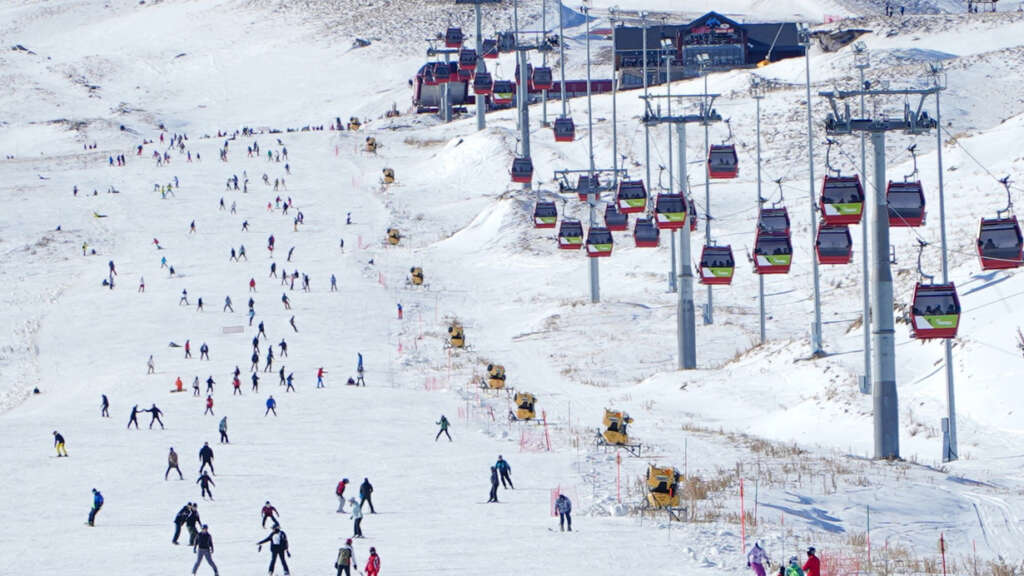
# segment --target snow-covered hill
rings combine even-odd
[[[904,322],[896,326],[903,463],[871,462],[871,399],[857,391],[862,357],[860,228],[854,228],[854,263],[822,269],[825,357],[811,360],[807,330],[812,318],[810,200],[824,170],[824,101],[814,98],[816,183],[807,177],[804,61],[783,61],[756,71],[775,86],[762,103],[764,195],[776,197],[780,177],[797,249],[791,275],[766,278],[768,343],[758,346],[757,280],[744,256],[752,247],[756,207],[754,107],[747,70],[711,76],[717,109],[730,120],[741,159],[740,179],[713,183],[707,207],[701,165],[688,169],[700,212],[711,214],[714,239],[731,244],[739,262],[733,286],[714,289],[715,324],[698,326],[698,371],[675,371],[675,294],[668,293],[669,248],[637,249],[624,233],[600,268],[601,304],[590,304],[586,257],[556,249],[553,232],[531,227],[533,196],[508,183],[518,135],[512,110],[488,115],[488,130],[476,132],[473,114],[449,124],[407,113],[410,78],[422,62],[426,39],[454,23],[470,30],[470,11],[445,2],[63,1],[0,3],[0,153],[0,261],[9,283],[0,305],[0,419],[14,528],[0,533],[0,544],[15,551],[0,572],[37,568],[61,574],[167,574],[188,571],[194,556],[169,542],[175,511],[199,495],[193,459],[204,440],[216,444],[218,419],[228,416],[231,445],[216,445],[215,500],[200,502],[224,574],[263,569],[257,511],[267,498],[280,509],[298,574],[328,571],[352,521],[335,512],[334,485],[343,477],[374,482],[377,515],[367,515],[355,557],[376,545],[386,573],[512,573],[526,568],[557,574],[672,573],[739,574],[746,570],[741,546],[757,537],[777,561],[817,545],[831,575],[865,569],[868,541],[876,569],[934,574],[940,534],[956,571],[1020,565],[1024,479],[1019,475],[1022,403],[1015,387],[1024,363],[1015,345],[1024,287],[1020,272],[981,272],[974,249],[978,221],[1006,205],[1000,176],[1024,183],[1018,142],[1024,134],[1020,82],[1020,15],[919,15],[885,20],[879,2],[692,3],[680,8],[688,17],[712,9],[747,19],[851,17],[816,29],[864,28],[873,63],[866,76],[877,85],[925,86],[927,64],[941,61],[947,72],[942,137],[951,274],[965,311],[954,351],[961,461],[941,465],[939,420],[946,412],[942,345],[913,341]],[[904,311],[914,288],[918,239],[926,240],[925,269],[940,269],[935,134],[915,140],[928,203],[927,227],[893,231],[897,309]],[[585,99],[570,103],[579,130],[576,143],[557,144],[531,108],[533,158],[542,196],[556,197],[553,170],[588,165]],[[686,474],[687,523],[637,514],[647,463],[675,466]],[[478,388],[490,362],[506,366],[509,386],[536,394],[546,425],[506,421],[512,397]],[[619,149],[633,175],[644,174],[640,101],[628,91],[617,98]],[[643,457],[614,453],[592,443],[605,407],[629,410]],[[850,47],[834,52],[812,51],[813,92],[856,84]],[[593,97],[595,162],[611,163],[611,95]],[[485,505],[489,470],[499,453],[511,462],[516,489],[499,492],[500,505]],[[550,513],[555,489],[574,498],[577,531],[561,535]],[[177,379],[215,379],[214,416],[203,415],[205,395],[168,393]],[[164,410],[165,430],[124,430],[132,404]],[[911,172],[907,137],[892,136],[887,151],[890,178]],[[260,343],[260,392],[251,392],[248,370],[255,325],[263,321],[270,339]],[[568,75],[584,73],[583,29],[568,29]],[[859,142],[846,138],[832,157],[847,173],[859,169]],[[310,276],[310,293],[270,276],[270,263]],[[180,452],[187,482],[161,479],[169,446]],[[669,157],[664,129],[652,131],[653,180]],[[455,318],[465,326],[468,350],[445,349],[446,327]],[[94,487],[108,499],[94,529],[83,527]],[[265,349],[285,338],[289,354],[263,373]],[[369,119],[361,132],[326,130],[335,117]],[[359,353],[365,357],[367,388],[346,387]],[[488,9],[487,34],[511,17],[508,3]],[[453,422],[454,443],[433,440],[441,413]],[[52,430],[68,438],[69,459],[52,457]],[[585,206],[566,196],[559,215],[586,218]],[[525,26],[538,24],[540,1],[519,8]],[[688,159],[700,159],[704,135],[690,130]],[[424,267],[426,288],[406,285],[411,266]],[[277,385],[280,364],[295,377],[295,394]],[[231,372],[242,368],[242,397],[231,394]],[[110,397],[113,419],[99,418],[100,394]],[[902,100],[876,102],[877,110],[900,113]],[[403,231],[398,247],[383,241],[389,226]],[[183,151],[168,149],[172,134],[188,134]],[[677,9],[653,0],[622,9]],[[607,26],[606,5],[595,2],[596,26]],[[116,264],[115,289],[103,287],[110,260]],[[679,82],[673,92],[699,92],[702,82]],[[278,399],[278,416],[263,415],[268,394]],[[369,134],[382,145],[376,155],[362,151]],[[396,184],[380,185],[384,167],[396,170]],[[326,389],[314,388],[319,367],[328,370]],[[933,1],[914,13],[954,9]],[[254,327],[245,315],[247,298],[254,298]],[[607,61],[598,60],[595,77],[608,77]],[[373,40],[368,48],[350,48],[355,37]],[[151,155],[167,151],[171,163],[158,165]],[[121,154],[127,166],[110,167],[107,158]],[[244,191],[223,188],[236,174]],[[715,126],[710,140],[725,139],[725,127]],[[248,260],[228,261],[243,244]],[[189,339],[195,360],[176,346]],[[382,118],[394,102],[404,114]],[[276,197],[295,205],[284,215]],[[211,360],[197,359],[205,341]]]

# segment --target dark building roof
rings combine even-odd
[[[768,47],[775,43],[777,49],[788,48],[787,52],[792,52],[794,47],[799,46],[798,28],[795,23],[758,23],[742,24],[715,12],[710,12],[691,22],[677,25],[652,25],[647,28],[647,50],[660,50],[660,40],[665,37],[676,38],[679,32],[703,24],[712,19],[743,29],[747,34],[748,41],[754,44],[762,44]],[[615,51],[643,50],[643,30],[639,27],[618,26],[615,30]]]
[[[774,42],[778,46],[795,46],[799,45],[799,36],[798,29],[795,23],[759,23],[755,24],[746,24],[742,26],[747,32],[749,41],[765,44],[769,46]],[[778,41],[774,40],[778,33]]]

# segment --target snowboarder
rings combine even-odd
[[[105,417],[110,418],[109,411],[109,402],[107,397],[105,394],[101,394],[101,417]]]
[[[227,432],[227,418],[228,417],[224,416],[219,423],[218,428],[220,436],[220,443],[229,443],[229,440]]]
[[[137,431],[139,428],[137,419],[137,415],[139,411],[137,405],[134,405],[131,410],[129,422],[126,429],[130,429],[130,428],[134,422]]]
[[[362,508],[360,503],[355,498],[351,498],[349,502],[352,506],[351,518],[354,520],[353,529],[353,538],[362,538],[363,536],[361,529],[361,524],[363,517]]]
[[[488,503],[498,503],[497,495],[497,491],[499,484],[498,474],[497,469],[494,465],[489,469],[491,470],[490,479],[491,488]]]
[[[370,555],[364,569],[366,576],[378,576],[380,568],[380,559],[376,552],[375,547],[370,547]]]
[[[197,558],[192,570],[192,574],[195,575],[201,562],[205,559],[210,566],[214,571],[214,576],[218,576],[218,569],[212,558],[212,554],[214,550],[212,535],[209,534],[207,525],[203,524],[200,532],[195,540],[193,551],[197,554]]]
[[[265,416],[272,412],[274,413],[275,417],[277,416],[276,409],[276,401],[271,394],[266,401],[266,407]]]
[[[816,549],[812,546],[807,549],[806,553],[808,557],[802,568],[806,576],[820,576],[820,563],[819,559],[816,555]]]
[[[177,545],[182,529],[187,519],[191,513],[191,503],[187,503],[175,516],[174,520],[175,530],[171,543]]]
[[[211,485],[215,486],[215,484],[210,476],[204,471],[195,483],[200,484],[201,488],[201,496],[205,499],[208,495],[211,500],[213,500],[212,493],[209,488]]]
[[[204,411],[204,415],[208,414],[215,415],[213,408],[213,404],[214,404],[212,396],[208,394],[206,401],[206,407]]]
[[[369,504],[371,514],[375,514],[375,510],[372,501],[373,485],[369,482],[368,478],[365,478],[359,489],[360,501],[360,507],[365,503]]]
[[[757,540],[747,554],[747,565],[754,570],[757,576],[765,576],[765,567],[766,565],[770,567],[771,563],[766,553]]]
[[[500,475],[501,483],[503,488],[510,488],[514,489],[514,486],[510,477],[510,467],[507,461],[504,460],[502,455],[499,455],[498,459],[495,465]]]
[[[67,457],[68,455],[65,446],[65,439],[58,431],[54,430],[53,432],[54,440],[54,444],[58,457]]]
[[[440,428],[435,438],[435,442],[437,441],[442,433],[446,435],[451,443],[452,439],[448,430],[449,426],[449,422],[446,417],[442,415],[440,420],[436,424],[440,425]]]
[[[167,466],[165,473],[165,481],[166,481],[171,470],[176,470],[179,475],[179,479],[183,480],[183,476],[178,464],[178,455],[172,447],[170,447],[168,455]],[[177,540],[177,534],[174,539]]]
[[[555,504],[556,512],[559,514],[560,530],[564,531],[567,527],[568,531],[572,532],[572,526],[571,513],[572,507],[571,500],[564,494],[560,494],[556,500]]]
[[[278,513],[275,507],[271,505],[270,501],[267,500],[261,510],[262,520],[262,525],[265,529],[266,520],[270,519],[274,526],[279,526],[277,518]]]
[[[151,413],[151,421],[149,425],[149,429],[152,429],[154,423],[159,423],[161,428],[161,429],[165,429],[163,423],[160,417],[162,415],[162,411],[153,403],[150,409],[143,411],[147,411]]]
[[[213,450],[209,447],[208,442],[204,442],[204,446],[199,450],[199,458],[201,462],[201,466],[199,472],[202,474],[206,466],[210,466],[210,471],[215,474],[213,462],[214,458]]]
[[[339,501],[339,505],[337,513],[345,513],[344,507],[345,501],[344,493],[346,488],[349,481],[347,478],[343,478],[336,486],[336,495]]]
[[[345,545],[339,548],[337,559],[334,565],[337,570],[337,576],[342,576],[343,573],[346,576],[351,576],[351,566],[357,563],[354,557],[352,546],[352,539],[346,539]]]
[[[271,534],[257,543],[258,547],[258,551],[262,551],[262,543],[270,543],[271,558],[268,573],[272,575],[277,561],[279,558],[284,571],[285,576],[289,576],[289,570],[286,560],[286,556],[290,556],[288,549],[288,544],[287,537],[284,531],[280,529],[280,525],[275,525],[272,529]]]
[[[104,503],[104,499],[101,493],[97,489],[93,488],[92,490],[93,496],[93,505],[88,516],[88,520],[87,522],[89,526],[94,526],[95,519],[96,515],[102,507]]]

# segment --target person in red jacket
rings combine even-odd
[[[346,488],[349,481],[347,478],[343,478],[336,486],[336,495],[339,501],[339,505],[337,513],[345,513],[344,507],[345,501],[344,493]]]
[[[806,576],[820,576],[820,563],[819,559],[816,555],[816,551],[814,547],[809,547],[806,551],[808,558],[802,568]]]
[[[375,547],[370,547],[370,555],[365,566],[365,572],[366,576],[376,576],[379,574],[380,566],[380,559],[376,552]]]

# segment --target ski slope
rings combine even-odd
[[[294,574],[327,573],[352,521],[335,511],[334,485],[343,477],[374,482],[377,515],[366,515],[355,555],[364,564],[370,544],[382,555],[383,574],[504,573],[614,574],[627,567],[650,574],[744,574],[743,540],[761,539],[775,561],[817,546],[825,558],[861,558],[869,508],[874,560],[886,544],[912,558],[935,560],[939,533],[945,536],[951,560],[1020,563],[1022,520],[1020,353],[1014,346],[1024,288],[1020,272],[981,272],[974,249],[978,221],[1006,205],[998,177],[1024,182],[1017,142],[1024,134],[1018,83],[1020,17],[915,16],[905,20],[857,19],[874,62],[867,77],[896,85],[934,60],[946,65],[948,88],[942,95],[945,184],[951,275],[965,309],[954,351],[961,461],[941,464],[939,419],[946,414],[942,345],[913,341],[905,322],[896,324],[902,463],[872,462],[871,397],[861,395],[860,230],[855,226],[853,264],[820,268],[826,357],[810,359],[808,335],[813,310],[809,195],[824,173],[824,102],[815,96],[815,183],[807,174],[803,60],[779,62],[757,72],[780,86],[762,101],[764,195],[776,200],[781,177],[796,249],[791,275],[765,278],[768,342],[758,346],[757,280],[744,256],[752,248],[756,206],[754,110],[746,71],[711,76],[719,112],[730,119],[741,160],[740,179],[711,184],[711,206],[704,201],[701,131],[688,131],[689,180],[700,212],[712,214],[712,238],[732,246],[738,262],[733,286],[713,289],[715,324],[698,324],[698,371],[675,371],[675,294],[667,293],[668,235],[657,250],[634,248],[628,234],[616,233],[614,255],[600,262],[601,304],[590,304],[587,258],[556,249],[555,231],[532,229],[533,194],[508,183],[517,135],[514,111],[489,114],[487,130],[476,133],[473,114],[449,124],[406,113],[409,79],[422,62],[422,36],[387,37],[396,8],[382,9],[382,22],[358,21],[374,44],[352,51],[350,26],[326,30],[316,7],[230,0],[135,2],[0,3],[3,45],[27,48],[0,52],[1,152],[0,260],[12,281],[0,305],[0,419],[15,529],[0,533],[0,544],[16,551],[0,572],[37,568],[63,574],[184,574],[195,556],[169,542],[177,509],[198,497],[196,451],[208,440],[216,451],[215,501],[199,501],[223,574],[266,569],[258,508],[273,501],[291,543]],[[934,274],[940,266],[935,135],[916,139],[929,208],[926,228],[891,231],[898,320],[913,293],[918,239],[928,241],[923,266]],[[698,521],[679,523],[633,514],[647,464],[672,465],[719,488],[692,504]],[[571,101],[578,141],[561,145],[538,126],[531,141],[540,197],[557,197],[552,171],[588,165],[585,98]],[[511,397],[478,389],[488,363],[504,364],[512,388],[535,393],[548,425],[506,421]],[[642,175],[644,137],[636,93],[622,93],[617,102],[619,145],[631,174]],[[593,446],[604,407],[629,410],[640,458]],[[751,4],[747,20],[865,13],[854,5],[793,3]],[[813,91],[854,84],[853,54],[812,53]],[[270,339],[260,345],[260,392],[251,392],[247,371],[253,335],[244,311],[250,277],[256,281],[255,311]],[[611,163],[611,95],[593,97],[595,163]],[[500,505],[485,504],[489,469],[499,453],[509,460],[517,489],[499,492]],[[215,416],[203,416],[204,396],[170,393],[174,379],[215,378]],[[161,407],[167,430],[124,430],[131,405]],[[574,499],[575,533],[558,534],[550,498],[560,488]],[[893,136],[887,150],[889,178],[910,173],[909,138]],[[173,134],[187,133],[192,162],[174,150],[167,166],[151,160]],[[652,189],[669,156],[665,130],[652,130]],[[269,277],[270,263],[311,276],[309,294]],[[570,29],[569,76],[584,74],[583,30]],[[832,158],[848,173],[859,168],[859,143],[846,138]],[[446,350],[446,324],[456,318],[465,326],[468,350]],[[179,452],[186,481],[161,479],[170,445]],[[84,526],[92,487],[107,497],[94,529]],[[290,354],[262,373],[266,347],[283,339]],[[433,6],[407,6],[413,31],[430,25]],[[335,117],[370,119],[360,132],[326,130]],[[359,352],[366,358],[366,388],[346,387]],[[558,202],[559,214],[587,219],[586,209],[572,196]],[[454,442],[433,440],[441,413],[452,421]],[[69,459],[52,456],[52,430],[67,437]],[[280,363],[296,378],[295,394],[277,385]],[[228,416],[231,445],[215,444],[220,417]],[[405,284],[411,266],[423,266],[427,287]],[[266,206],[278,196],[295,201],[287,215]],[[223,189],[231,176],[248,179],[248,193]],[[102,286],[111,259],[119,272],[113,291]],[[231,395],[231,371],[241,367],[242,397]],[[100,393],[110,396],[112,419],[99,418]],[[739,526],[741,478],[745,511],[758,523]],[[399,247],[384,242],[389,226],[403,231]],[[278,399],[278,417],[263,415],[268,394]],[[259,132],[251,137],[216,137],[246,126]],[[375,156],[361,150],[368,134],[382,145]],[[673,92],[699,92],[702,82],[679,82]],[[541,11],[535,1],[520,13],[529,24]],[[229,262],[229,252],[242,244],[249,260]],[[396,170],[396,184],[379,183],[384,166]],[[711,8],[731,15],[745,7],[726,2]],[[107,157],[125,153],[127,167],[109,167]],[[319,367],[328,371],[326,389],[314,389]],[[190,339],[194,358],[169,345]],[[167,199],[153,189],[178,178]],[[262,174],[288,182],[275,193]],[[706,220],[691,246],[699,255]],[[710,141],[725,139],[725,127],[715,126]],[[695,286],[697,305],[706,300],[706,287]],[[384,119],[393,101],[404,114]],[[266,160],[286,146],[288,160]],[[197,359],[205,341],[212,360]],[[902,101],[878,104],[898,113]],[[636,8],[666,9],[654,0]],[[151,353],[157,374],[145,375]],[[260,157],[245,154],[258,141]]]

